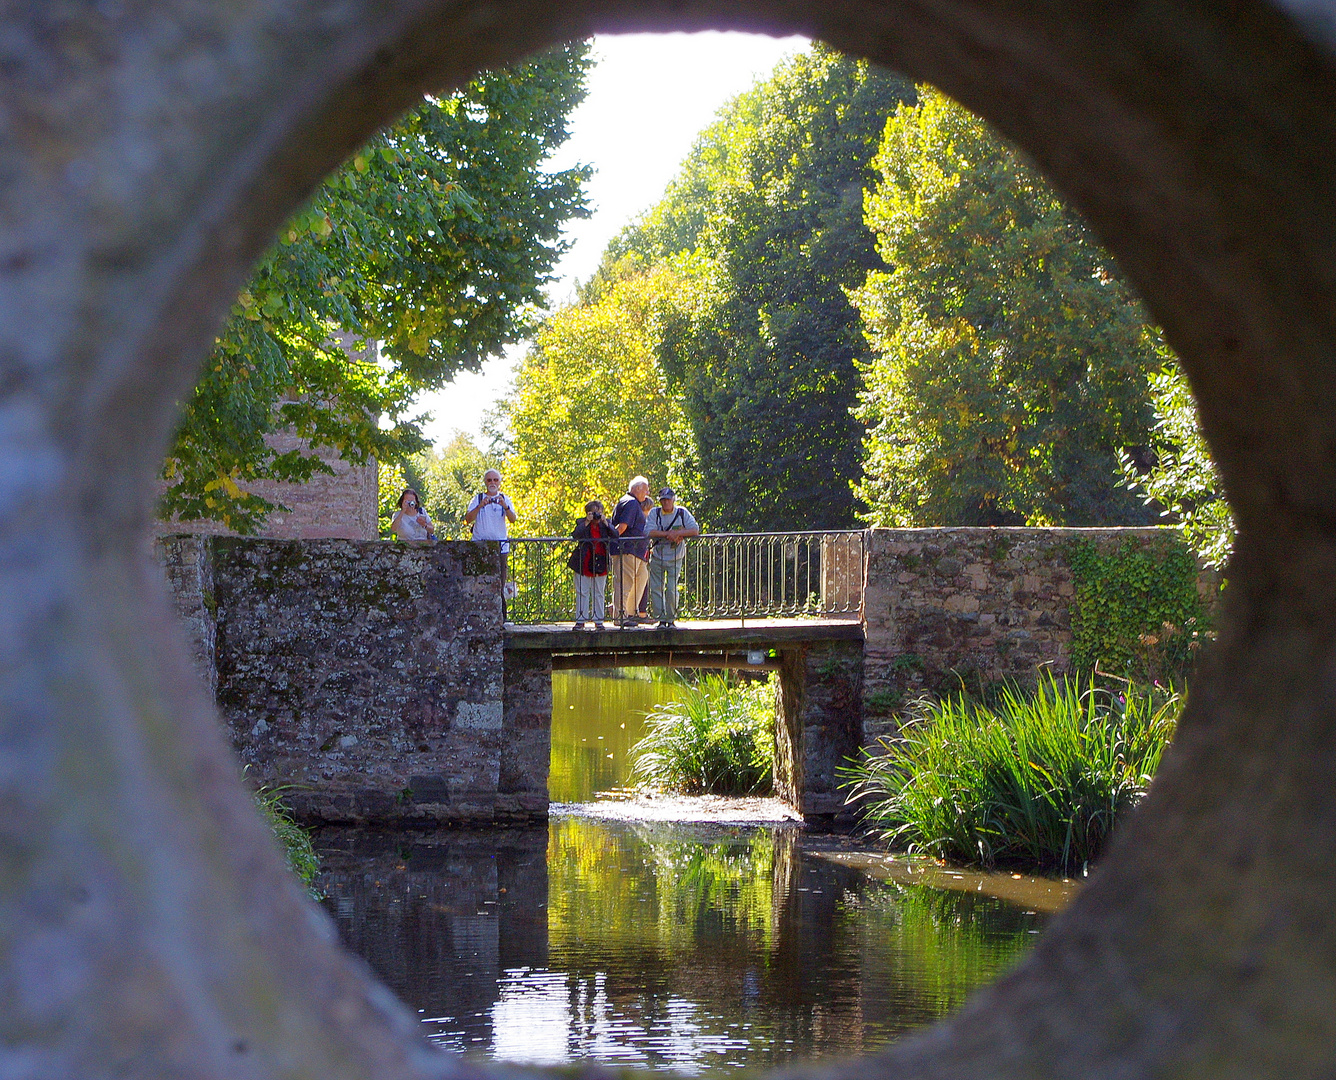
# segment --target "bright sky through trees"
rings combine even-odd
[[[627,222],[656,202],[679,168],[700,131],[712,121],[717,110],[731,97],[750,88],[757,77],[766,77],[781,58],[807,45],[806,39],[710,32],[699,34],[632,35],[596,38],[593,46],[597,65],[589,75],[589,97],[572,115],[572,134],[551,167],[560,170],[578,162],[591,164],[596,170],[588,189],[594,214],[569,226],[574,245],[558,267],[559,279],[549,293],[557,303],[572,298],[575,281],[588,278],[595,270],[605,245]],[[448,441],[453,431],[460,430],[478,438],[483,414],[504,394],[522,347],[512,357],[491,360],[480,374],[461,373],[448,388],[421,397],[421,408],[434,414],[424,433],[440,446]]]

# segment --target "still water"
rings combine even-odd
[[[479,1058],[539,1064],[591,1059],[611,1064],[689,1072],[779,1065],[868,1051],[957,1007],[971,989],[993,979],[1030,947],[1049,912],[1064,899],[1052,883],[924,869],[837,838],[812,837],[791,826],[748,828],[597,820],[561,807],[545,828],[382,835],[328,830],[317,837],[325,866],[319,883],[342,936],[420,1016],[426,1035],[443,1048]],[[638,733],[638,717],[617,710],[650,708],[673,691],[667,684],[574,674],[554,683],[554,701],[578,708],[554,709],[553,798],[572,803],[626,781],[626,752]]]
[[[570,804],[590,801],[599,793],[629,786],[631,778],[630,750],[643,732],[643,717],[651,710],[674,699],[678,688],[670,679],[654,678],[648,670],[632,669],[617,673],[596,674],[580,671],[554,672],[552,681],[553,697],[552,753],[548,795],[553,803]]]

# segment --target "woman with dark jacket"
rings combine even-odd
[[[575,526],[572,535],[577,542],[568,564],[575,574],[576,606],[574,629],[583,629],[586,621],[592,615],[596,631],[604,629],[606,583],[609,566],[608,538],[615,537],[617,533],[604,517],[604,507],[600,501],[592,500],[585,505],[586,517]]]

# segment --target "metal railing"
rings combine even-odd
[[[701,535],[686,542],[686,556],[681,568],[677,618],[694,620],[802,617],[856,617],[861,614],[866,548],[863,530]],[[518,625],[571,622],[575,608],[574,573],[567,564],[577,544],[571,537],[511,538],[507,575],[514,594],[507,602],[507,618]],[[606,585],[608,621],[636,614],[622,610],[614,566]],[[651,550],[650,559],[665,557]]]

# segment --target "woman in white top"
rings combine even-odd
[[[401,541],[422,541],[434,539],[434,525],[422,507],[420,497],[414,489],[406,488],[401,495],[399,501],[399,509],[391,521],[390,529]]]

